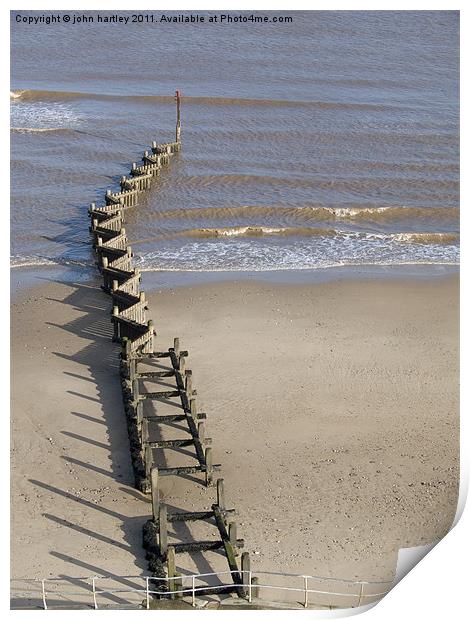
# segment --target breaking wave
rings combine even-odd
[[[250,237],[275,236],[289,236],[293,235],[310,236],[326,236],[335,235],[336,231],[332,229],[308,228],[281,227],[259,226],[238,226],[236,227],[214,228],[203,228],[181,231],[178,235],[191,237],[210,238]]]
[[[312,205],[314,206],[286,207],[245,205],[230,207],[209,207],[163,211],[154,211],[151,216],[156,219],[185,219],[206,218],[213,219],[255,217],[260,218],[274,216],[280,218],[291,218],[295,221],[314,221],[361,220],[379,223],[403,220],[412,220],[419,221],[433,219],[457,222],[459,218],[459,209],[455,207],[442,208],[436,207],[419,207],[397,206],[375,207],[331,207]]]
[[[184,237],[205,239],[259,238],[257,237],[287,237],[291,236],[308,237],[334,237],[338,240],[345,239],[355,239],[364,241],[379,240],[386,240],[399,243],[434,244],[443,244],[458,243],[460,237],[458,233],[448,232],[409,232],[391,233],[365,232],[360,231],[354,232],[337,230],[332,228],[300,227],[283,227],[255,225],[240,226],[209,228],[209,227],[190,229],[173,232],[169,232],[153,238],[137,240],[133,243],[141,244],[156,241],[160,238],[165,239]]]
[[[11,133],[57,133],[65,135],[66,134],[70,134],[74,133],[74,130],[69,128],[63,127],[11,127],[10,130]]]
[[[182,96],[182,101],[186,104],[255,106],[276,107],[297,107],[319,109],[337,109],[388,110],[398,107],[391,105],[349,102],[315,101],[245,98],[228,97]],[[28,101],[62,100],[75,99],[114,100],[125,100],[155,103],[174,103],[174,97],[163,95],[147,95],[107,94],[72,91],[60,91],[27,89],[10,91],[10,98]]]

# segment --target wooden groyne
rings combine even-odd
[[[175,142],[161,144],[153,142],[150,150],[144,152],[141,164],[133,163],[128,177],[121,177],[119,192],[107,191],[103,207],[92,203],[89,209],[91,235],[98,268],[103,278],[102,288],[112,299],[113,340],[121,345],[120,371],[124,409],[126,415],[135,485],[143,494],[152,494],[152,515],[144,526],[143,539],[150,570],[155,577],[164,578],[157,590],[161,596],[178,597],[181,583],[175,560],[176,554],[220,550],[225,555],[234,585],[225,587],[225,591],[235,591],[241,598],[249,595],[250,558],[247,552],[239,554],[244,542],[237,537],[237,527],[233,518],[234,510],[226,508],[223,478],[216,481],[216,500],[204,511],[170,511],[160,497],[160,482],[162,476],[185,476],[192,474],[201,476],[206,487],[213,487],[214,475],[222,467],[213,461],[212,442],[206,431],[206,414],[198,411],[196,392],[194,388],[192,371],[187,364],[188,352],[181,349],[178,337],[167,350],[159,351],[154,348],[156,334],[152,321],[147,318],[148,304],[145,292],[141,290],[141,273],[133,266],[133,255],[124,224],[125,210],[137,205],[141,194],[150,188],[153,180],[181,148],[180,94],[176,90],[176,105],[177,113]],[[168,545],[168,523],[203,521],[214,524],[219,539],[193,541]],[[178,450],[183,447],[192,451],[196,464],[169,467],[160,465],[162,450]],[[164,425],[173,425],[177,421],[185,430],[187,437],[162,440],[159,431]],[[170,402],[179,409],[178,413],[159,415],[154,403]],[[172,389],[154,391],[147,385],[165,378],[165,387],[170,383]],[[203,593],[208,594],[211,590],[203,587]]]

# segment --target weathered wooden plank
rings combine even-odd
[[[167,377],[171,377],[175,375],[175,371],[173,370],[168,370],[164,371],[152,371],[138,372],[137,374],[139,378],[143,379],[162,378]]]
[[[185,512],[168,514],[168,522],[179,522],[201,520],[208,520],[214,518],[214,514],[213,511],[194,511],[190,512]],[[229,514],[235,514],[235,509],[229,509],[224,511],[224,513]]]
[[[162,449],[171,448],[185,447],[190,446],[194,444],[194,439],[174,439],[172,440],[165,440],[147,441],[146,444],[152,448],[158,448]]]
[[[159,423],[157,424],[164,423],[182,421],[187,421],[187,414],[169,414],[167,415],[154,415],[148,418],[149,422]],[[206,413],[200,413],[196,415],[201,419],[206,419]]]
[[[166,400],[164,399],[179,397],[181,392],[178,390],[167,390],[169,391],[155,392],[149,392],[141,394],[141,398],[145,399],[158,400]]]
[[[206,465],[197,465],[195,466],[169,467],[159,469],[159,473],[161,476],[172,475],[178,475],[182,474],[206,472]],[[220,471],[221,465],[219,464],[214,464],[212,467],[212,471]]]
[[[213,550],[218,549],[224,547],[224,543],[220,540],[208,540],[206,541],[198,541],[182,543],[174,543],[175,553],[192,552]]]
[[[126,317],[119,315],[112,315],[111,322],[114,322],[122,324],[132,328],[138,333],[138,335],[142,334],[148,331],[148,327],[147,324],[142,324],[135,321]]]
[[[139,302],[140,298],[139,296],[128,293],[124,291],[118,289],[118,283],[115,279],[116,284],[116,288],[111,291],[111,296],[113,300],[113,303],[117,303],[121,309],[125,307],[129,307]]]
[[[215,503],[212,507],[217,526],[223,543],[230,571],[232,571],[232,578],[235,584],[242,584],[242,577],[240,574],[236,558],[235,550],[230,540],[225,524],[224,518],[219,506]],[[237,546],[243,546],[243,540],[236,541]]]

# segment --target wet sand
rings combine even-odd
[[[164,290],[150,295],[150,310],[158,332],[157,349],[167,349],[176,334],[189,351],[188,366],[193,369],[200,407],[208,413],[207,430],[213,441],[215,462],[221,462],[228,503],[238,509],[239,534],[252,556],[252,569],[305,573],[349,579],[392,580],[398,548],[425,544],[443,536],[452,523],[458,494],[458,278],[453,276],[429,281],[346,281],[312,285],[280,285],[250,282],[212,284]],[[141,527],[150,514],[150,504],[134,488],[118,375],[117,348],[110,341],[109,300],[95,284],[48,283],[19,294],[12,307],[12,577],[85,576],[98,573],[139,575],[147,568],[141,544]],[[188,480],[165,478],[163,487],[164,501],[179,508],[210,506],[216,493]],[[199,560],[187,571],[209,568]]]

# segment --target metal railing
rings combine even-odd
[[[36,590],[19,590],[15,588],[16,601],[24,601],[27,595],[36,594],[36,597],[29,596],[30,600],[37,600],[39,604],[20,605],[16,607],[39,607],[43,609],[53,609],[58,606],[56,601],[68,597],[75,597],[75,601],[66,598],[71,607],[79,605],[98,610],[102,607],[98,597],[105,597],[116,599],[118,595],[134,593],[142,597],[135,607],[150,609],[150,605],[153,595],[163,598],[189,598],[192,606],[196,606],[196,599],[207,591],[212,595],[216,592],[223,595],[225,590],[235,588],[231,577],[234,571],[225,570],[220,572],[188,574],[170,578],[147,576],[96,576],[75,578],[65,577],[42,579],[11,579],[12,584],[19,582],[37,586]],[[248,603],[256,602],[261,605],[265,602],[293,603],[305,607],[337,608],[357,607],[377,601],[388,593],[392,585],[392,581],[354,581],[308,575],[251,570],[238,572],[246,575],[241,585],[235,587],[241,588]],[[142,588],[135,584],[110,588],[102,588],[99,583],[105,580],[124,581],[135,580],[142,583]],[[77,581],[81,586],[82,590],[58,590],[58,584]],[[301,581],[297,585],[281,585],[273,582],[276,576],[284,581]],[[269,590],[283,595],[281,599],[272,596],[265,598],[261,596],[261,592]],[[180,589],[170,591],[170,581],[179,579]],[[113,604],[105,607],[117,607],[129,604],[129,601],[119,600]],[[214,584],[207,583],[210,578],[217,578],[222,583]],[[294,593],[294,598],[286,599],[286,593]],[[199,580],[204,580],[207,585],[196,585]],[[83,596],[92,598],[89,602],[83,601]],[[159,585],[164,586],[166,591],[162,589],[154,589]],[[65,603],[60,603],[64,609]],[[221,577],[226,579],[226,584]]]

